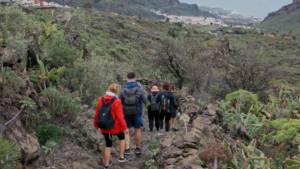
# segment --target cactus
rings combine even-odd
[[[48,86],[52,87],[52,83],[55,83],[57,87],[58,86],[60,82],[60,78],[59,76],[65,72],[66,68],[67,67],[62,67],[58,69],[54,68],[50,70],[50,72],[47,71],[47,69],[45,69],[44,63],[40,60],[38,54],[37,56],[37,61],[39,65],[39,70],[40,70],[39,74],[41,75],[31,75],[29,78],[31,82],[43,85],[43,89],[45,90],[47,86]]]

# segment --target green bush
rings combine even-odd
[[[65,66],[71,66],[75,60],[76,61],[79,57],[80,51],[78,50],[70,44],[69,43],[64,37],[59,35],[56,35],[46,41],[44,46],[45,50],[45,55],[43,56],[41,56],[41,60],[46,64],[44,65],[48,65],[52,68],[55,68]]]
[[[300,120],[294,119],[289,120],[285,118],[281,119],[277,119],[273,121],[271,121],[271,127],[275,129],[279,130],[276,135],[276,141],[279,143],[288,141],[292,141],[295,143],[296,143],[296,139],[300,139]]]
[[[111,54],[117,54],[117,50],[113,48],[110,48],[109,51]]]
[[[68,122],[73,120],[76,119],[76,118],[78,114],[81,109],[80,104],[80,99],[76,97],[74,97],[69,93],[64,91],[58,90],[55,88],[48,88],[44,91],[43,92],[43,96],[48,99],[48,108],[50,111],[53,120],[55,120],[59,119],[65,121],[68,125],[69,123]]]
[[[53,124],[46,124],[42,126],[37,130],[37,135],[40,143],[41,145],[45,145],[47,141],[52,141],[57,142],[55,143],[61,142],[63,132],[62,131],[60,127]]]
[[[11,169],[18,168],[17,165],[18,161],[21,157],[21,155],[20,153],[15,146],[15,143],[9,141],[3,138],[3,137],[0,133],[0,168],[3,169]]]
[[[251,92],[244,90],[240,90],[236,91],[226,95],[226,101],[231,101],[231,102],[233,106],[237,103],[237,100],[240,96],[241,95],[245,98],[246,98],[247,105],[248,104],[256,104],[254,103],[258,102],[258,95],[254,94]]]
[[[22,84],[23,78],[17,75],[11,68],[8,68],[2,71],[1,70],[1,75],[3,79],[6,83],[3,88],[4,93],[9,94],[15,94],[19,92],[21,87],[23,86]]]
[[[126,53],[128,52],[128,49],[123,47],[120,47],[121,52]]]
[[[64,75],[65,79],[62,80],[62,84],[66,87],[72,92],[77,92],[79,97],[82,97],[82,101],[86,104],[91,105],[94,100],[97,99],[106,92],[108,85],[116,81],[113,75],[116,70],[116,64],[100,57],[92,57],[91,59],[78,63],[74,63],[74,66],[67,71]],[[107,57],[113,60],[113,58],[108,55]]]

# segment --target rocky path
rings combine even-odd
[[[103,168],[104,165],[103,152],[105,145],[104,139],[101,139],[97,149],[97,146],[93,149],[86,144],[87,140],[84,141],[84,138],[79,137],[77,138],[74,136],[77,134],[73,134],[74,137],[67,137],[64,141],[60,149],[48,155],[42,155],[38,160],[31,164],[27,166],[30,169],[94,169]],[[157,131],[151,132],[149,130],[149,125],[147,115],[148,114],[144,113],[144,126],[141,130],[142,135],[142,139],[141,144],[142,154],[136,155],[134,151],[136,147],[135,142],[134,136],[134,132],[133,127],[130,131],[131,139],[130,149],[131,151],[131,155],[126,156],[129,161],[125,163],[118,163],[119,154],[118,145],[118,141],[117,137],[113,137],[113,146],[111,152],[111,159],[114,163],[111,169],[142,169],[151,167],[144,164],[151,158],[150,153],[148,146],[150,142],[155,140],[161,142],[165,147],[168,143],[164,140],[173,140],[172,136],[173,137],[179,137],[181,134],[181,132],[174,133],[170,132],[169,138],[163,136],[159,136]],[[91,123],[94,119],[89,119],[84,121],[87,123]],[[96,134],[95,137],[100,137],[98,130],[97,136]],[[90,130],[94,130],[91,127]]]

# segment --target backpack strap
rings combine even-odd
[[[136,96],[136,94],[140,88],[141,87],[137,86],[135,91],[134,93]]]

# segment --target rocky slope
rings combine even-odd
[[[282,8],[277,11],[267,14],[269,15],[264,19],[263,23],[264,22],[273,18],[280,15],[285,14],[291,14],[293,12],[298,10],[299,8],[300,10],[300,1],[298,0],[293,0],[293,2],[292,3],[282,7]]]

